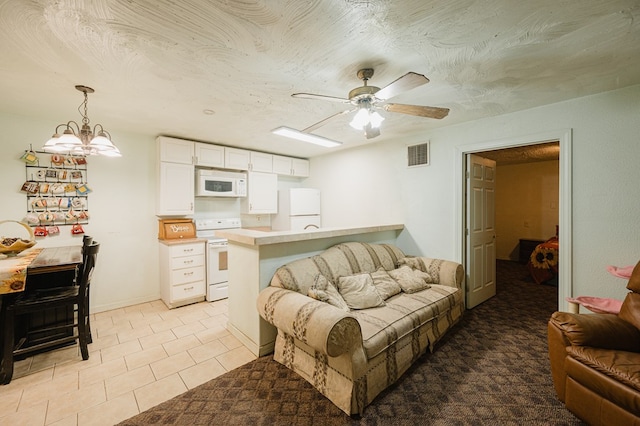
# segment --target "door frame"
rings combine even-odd
[[[485,151],[559,141],[560,150],[559,157],[559,246],[558,309],[564,311],[568,311],[568,303],[565,298],[572,296],[572,195],[572,129],[568,128],[538,133],[530,135],[485,141],[456,146],[455,151],[455,215],[456,219],[455,234],[455,252],[459,254],[462,264],[466,266],[466,243],[465,226],[466,204],[465,194],[466,184],[465,174],[466,168],[466,155]]]

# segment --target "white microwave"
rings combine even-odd
[[[223,197],[246,197],[247,193],[247,177],[245,173],[227,172],[218,170],[204,169],[197,169],[196,174],[196,196]]]

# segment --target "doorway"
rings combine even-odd
[[[571,275],[572,271],[571,252],[571,129],[557,131],[516,138],[491,141],[460,146],[456,147],[456,189],[457,193],[456,202],[456,212],[458,220],[456,247],[466,271],[473,270],[467,251],[467,227],[466,166],[467,157],[471,154],[475,154],[487,151],[489,152],[517,147],[535,146],[557,141],[560,147],[559,158],[559,197],[558,210],[559,238],[560,242],[559,253],[559,261],[561,266],[558,277],[558,309],[567,311],[568,307],[565,298],[571,295]],[[468,294],[467,288],[473,287],[467,283],[464,295]],[[467,280],[471,279],[467,271]]]

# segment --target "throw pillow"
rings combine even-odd
[[[383,300],[385,300],[401,292],[402,290],[400,286],[387,272],[382,266],[379,269],[371,274],[375,288],[378,292]]]
[[[308,290],[308,296],[320,301],[325,302],[345,311],[350,311],[349,307],[334,285],[323,275],[319,274],[315,278],[314,282]]]
[[[428,273],[412,269],[408,265],[404,265],[399,268],[389,271],[389,275],[398,282],[404,293],[413,293],[430,288],[429,282],[431,282],[431,277]]]
[[[374,287],[372,276],[368,273],[341,277],[338,280],[338,290],[340,294],[351,309],[363,309],[385,305],[383,300]]]

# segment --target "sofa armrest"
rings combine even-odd
[[[640,331],[631,324],[612,314],[579,314],[563,312],[556,312],[551,316],[550,323],[560,330],[566,343],[575,346],[588,346],[605,349],[620,350],[634,352],[640,352]]]
[[[257,301],[257,307],[260,314],[264,319],[283,332],[298,339],[318,351],[333,357],[349,352],[353,352],[358,346],[362,346],[362,336],[360,326],[356,319],[346,312],[327,303],[316,300],[294,291],[276,287],[268,287],[260,292]]]

